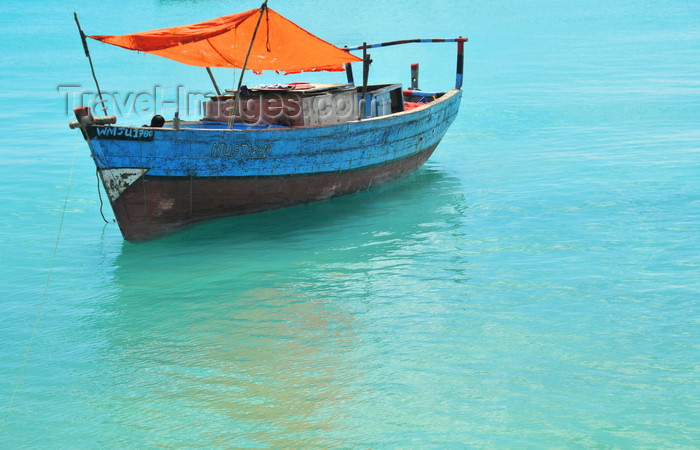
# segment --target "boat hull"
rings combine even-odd
[[[124,237],[128,240],[145,240],[176,227],[221,217],[259,212],[329,199],[382,185],[407,175],[422,165],[431,155],[435,146],[431,147],[405,158],[369,168],[331,173],[257,177],[156,177],[144,176],[130,186],[113,204],[114,211]]]
[[[123,127],[96,127],[87,133],[93,156],[124,238],[133,241],[147,240],[178,227],[210,219],[258,212],[324,200],[382,185],[407,175],[421,166],[431,155],[458,112],[461,91],[455,90],[420,108],[387,116],[329,126],[249,130],[165,129],[146,129]]]

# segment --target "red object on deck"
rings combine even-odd
[[[415,102],[411,102],[405,101],[404,104],[404,110],[408,111],[418,107],[426,104],[427,103]]]

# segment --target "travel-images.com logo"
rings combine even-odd
[[[358,102],[355,89],[346,91],[345,95],[319,94],[310,96],[287,90],[250,91],[242,89],[242,94],[237,106],[232,95],[221,96],[213,92],[190,92],[183,86],[177,86],[173,96],[167,95],[161,86],[156,86],[150,91],[119,93],[121,92],[101,92],[101,99],[97,92],[85,89],[78,85],[62,85],[57,88],[58,93],[64,97],[64,113],[68,116],[73,115],[73,109],[88,106],[95,115],[113,114],[122,119],[138,118],[148,121],[155,115],[172,117],[178,112],[180,117],[184,117],[227,122],[231,116],[232,111],[237,108],[235,120],[250,123],[265,123],[286,126],[304,125],[304,113],[310,111],[321,120],[331,118],[341,121],[351,120],[356,117],[364,102]]]

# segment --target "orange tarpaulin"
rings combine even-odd
[[[95,35],[90,38],[128,49],[146,52],[193,66],[242,68],[261,10],[255,9],[198,23],[124,35]],[[294,73],[308,71],[342,71],[344,63],[361,61],[361,59],[309,33],[269,8],[265,7],[246,68],[259,73],[263,70],[273,70]]]

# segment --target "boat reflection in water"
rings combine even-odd
[[[382,340],[397,317],[386,318],[387,307],[400,316],[428,307],[432,312],[445,307],[440,294],[421,291],[421,300],[409,300],[433,273],[421,273],[420,262],[430,258],[422,252],[435,251],[434,238],[440,235],[442,252],[465,242],[465,202],[459,180],[428,166],[406,180],[374,190],[320,204],[214,221],[139,246],[126,242],[112,264],[114,298],[103,301],[95,330],[105,335],[100,359],[103,372],[110,374],[101,394],[101,403],[121,405],[109,410],[112,422],[121,424],[120,431],[143,432],[145,441],[155,445],[173,445],[192,441],[195,428],[198,443],[205,445],[295,447],[313,445],[333,447],[348,446],[347,424],[363,424],[362,413],[370,404],[376,414],[386,392],[399,392],[389,379],[376,378],[404,366],[397,363]],[[438,268],[466,281],[469,264],[456,253]],[[277,223],[291,224],[281,230]],[[451,313],[440,316],[450,321]]]

